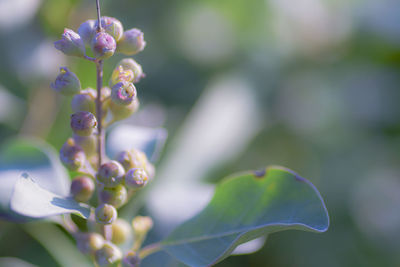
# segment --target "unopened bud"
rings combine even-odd
[[[126,186],[132,188],[136,189],[144,187],[147,184],[148,180],[148,176],[144,169],[140,168],[133,168],[128,171],[125,176],[125,182]]]
[[[76,237],[77,245],[78,249],[84,254],[88,254],[92,255],[98,250],[102,248],[104,244],[104,240],[102,236],[100,234],[94,233],[81,233]]]
[[[96,221],[101,224],[110,224],[114,222],[117,217],[117,212],[116,208],[111,205],[103,203],[104,204],[101,204],[96,208],[95,213]]]
[[[139,102],[137,98],[136,98],[128,105],[122,105],[118,104],[113,101],[110,101],[110,103],[109,107],[112,113],[115,120],[121,120],[127,118],[137,111],[139,107]]]
[[[115,41],[119,41],[122,37],[124,32],[123,27],[120,21],[116,19],[117,18],[103,16],[102,18],[101,16],[101,25],[105,32],[112,36],[115,40]],[[95,25],[96,28],[98,24],[96,20]]]
[[[126,242],[132,234],[132,232],[130,224],[126,221],[122,219],[117,219],[116,221],[112,223],[111,228],[112,226],[112,239],[111,241],[115,244],[122,244]]]
[[[111,97],[112,101],[116,104],[123,105],[125,106],[131,104],[136,97],[137,93],[136,89],[133,83],[127,82],[119,82],[113,86],[111,90]]]
[[[95,185],[92,179],[88,177],[84,176],[81,176],[74,179],[71,184],[70,191],[71,194],[74,199],[79,202],[87,202],[92,196],[95,189]]]
[[[122,267],[139,267],[140,265],[140,259],[138,255],[135,252],[131,251],[130,251],[123,257],[122,262]]]
[[[63,164],[70,170],[74,171],[77,170],[85,164],[85,160],[86,160],[84,152],[80,146],[76,145],[74,140],[70,137],[64,144],[60,150],[60,159]]]
[[[60,93],[64,95],[72,95],[80,92],[81,88],[81,86],[80,82],[78,78],[74,73],[69,71],[67,67],[61,67],[60,69],[60,73],[57,77],[54,83],[51,84],[51,88]]]
[[[120,184],[112,188],[102,188],[99,192],[99,198],[100,202],[110,204],[117,208],[121,206],[126,203],[128,196],[126,188],[122,185]]]
[[[85,45],[89,46],[91,42],[91,41],[96,33],[96,25],[95,27],[96,21],[94,20],[88,20],[84,22],[83,22],[78,29],[78,33],[85,44]]]
[[[134,28],[127,31],[125,31],[122,37],[118,42],[117,51],[124,54],[129,55],[133,55],[138,53],[142,51],[145,47],[146,43],[144,40],[144,36],[142,32],[138,29]]]
[[[88,136],[92,134],[97,125],[97,121],[95,116],[91,113],[86,111],[81,111],[75,113],[71,115],[71,121],[70,125],[74,133],[78,135],[84,136]]]
[[[79,34],[69,29],[65,29],[61,39],[55,42],[54,41],[55,48],[61,51],[65,54],[69,56],[76,56],[83,57],[85,54],[85,47],[84,43]]]
[[[101,183],[106,187],[114,187],[121,183],[125,174],[125,170],[124,169],[120,163],[116,161],[110,161],[110,162],[103,164],[98,171],[97,178],[97,180]]]
[[[95,135],[83,136],[81,136],[74,133],[73,138],[76,144],[82,148],[84,152],[87,157],[90,157],[96,154],[97,146],[97,140]]]
[[[126,59],[122,59],[117,65],[118,66],[122,66],[124,70],[131,70],[133,73],[133,77],[134,75],[132,82],[135,83],[139,82],[141,78],[144,78],[145,76],[141,65],[137,63],[134,59],[130,58],[124,58]]]
[[[114,53],[116,49],[116,43],[113,37],[107,33],[105,32],[98,32],[94,37],[92,40],[91,45],[94,55],[97,59],[105,59],[111,57]]]
[[[87,111],[93,113],[95,113],[95,106],[96,92],[93,88],[90,88],[83,90],[78,94],[74,95],[71,101],[71,107],[73,112],[83,111]]]
[[[95,254],[95,257],[97,265],[102,267],[107,266],[113,266],[119,262],[122,258],[122,253],[118,247],[113,244],[109,242],[106,242],[101,249],[97,250]]]
[[[135,149],[131,149],[131,150],[122,151],[117,155],[116,160],[121,163],[124,168],[128,171],[129,169],[136,168],[140,168],[144,169],[149,177],[149,179],[153,177],[155,173],[154,166],[149,162],[145,153],[139,150]]]
[[[132,226],[134,231],[136,235],[142,235],[147,233],[153,226],[153,221],[150,217],[146,216],[136,216],[132,221]]]
[[[120,65],[115,68],[111,76],[110,82],[109,83],[111,87],[118,83],[119,82],[132,82],[134,78],[134,74],[133,74],[132,70],[128,69],[124,69],[123,66]]]

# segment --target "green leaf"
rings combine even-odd
[[[84,204],[77,202],[71,198],[60,196],[40,187],[27,173],[23,173],[16,183],[11,197],[10,204],[11,210],[23,216],[34,218],[44,218],[57,215],[72,213],[79,215],[85,218],[88,218],[90,214],[90,207]]]
[[[20,259],[11,257],[0,257],[0,266],[4,266],[23,267],[36,267],[38,266],[29,263]]]
[[[317,189],[308,181],[292,171],[282,167],[270,167],[261,171],[244,173],[227,179],[217,186],[214,196],[206,208],[196,216],[182,224],[169,235],[162,243],[163,249],[176,258],[189,266],[210,266],[226,258],[239,245],[255,238],[279,231],[292,229],[316,232],[323,232],[327,230],[329,225],[329,217],[324,203]]]
[[[69,187],[70,183],[68,174],[58,159],[58,155],[54,149],[42,141],[35,139],[13,139],[5,141],[0,151],[0,217],[10,220],[24,220],[27,219],[14,213],[9,209],[11,195],[14,185],[23,172],[27,172],[34,177],[40,186],[54,193],[66,196],[69,192]]]

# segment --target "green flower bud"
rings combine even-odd
[[[93,113],[95,113],[95,106],[96,92],[93,88],[89,88],[84,90],[83,90],[78,94],[74,95],[71,101],[71,107],[73,112],[86,111]]]
[[[122,258],[122,253],[118,247],[113,244],[109,242],[106,242],[102,248],[96,251],[95,256],[96,264],[102,267],[105,266],[116,266],[116,265]]]
[[[105,32],[112,36],[115,40],[115,41],[119,41],[122,37],[124,32],[123,27],[120,21],[116,19],[117,18],[103,16],[102,18],[101,16],[101,25]],[[96,26],[96,29],[98,24],[96,20],[95,24],[95,28]]]
[[[60,93],[64,95],[72,95],[80,92],[81,88],[81,86],[80,82],[78,78],[74,73],[69,71],[67,67],[61,67],[60,69],[60,73],[57,77],[54,83],[51,83],[51,88]]]
[[[55,48],[61,51],[65,54],[69,56],[76,56],[83,57],[85,54],[85,46],[83,41],[80,36],[80,35],[69,29],[65,29],[61,39],[55,42],[54,43]]]
[[[133,83],[127,82],[119,82],[113,86],[111,90],[111,97],[112,101],[116,104],[127,106],[127,105],[131,104],[136,97],[137,93],[136,89]]]
[[[81,176],[74,179],[71,184],[70,191],[71,194],[74,199],[79,202],[87,202],[92,196],[95,189],[95,185],[92,179],[88,177],[84,176]]]
[[[147,234],[147,233],[153,226],[153,221],[150,217],[146,216],[136,216],[132,221],[132,225],[135,235],[142,235]]]
[[[146,43],[144,40],[144,36],[142,32],[138,29],[134,28],[127,31],[125,31],[122,37],[118,42],[117,51],[124,54],[129,55],[133,55],[138,53],[142,51],[145,47]]]
[[[149,177],[151,179],[154,175],[154,168],[152,164],[148,161],[146,154],[141,151],[134,149],[130,149],[132,150],[123,151],[118,154],[116,158],[117,161],[120,162],[123,167],[127,170],[134,168],[141,168],[145,170]]]
[[[76,144],[82,148],[84,152],[87,157],[91,157],[95,155],[97,151],[97,139],[95,135],[83,136],[81,136],[74,133],[73,138]]]
[[[139,102],[137,98],[136,98],[128,105],[122,105],[118,104],[113,101],[110,101],[109,106],[115,120],[121,120],[127,118],[137,111],[139,107]]]
[[[70,125],[74,133],[81,136],[88,136],[92,134],[97,125],[97,121],[95,116],[91,113],[86,111],[81,111],[75,113],[71,115],[71,121]]]
[[[102,248],[104,244],[104,240],[102,236],[100,234],[96,233],[80,233],[76,238],[77,246],[79,250],[80,251],[84,254],[87,254],[92,255],[98,250]]]
[[[75,171],[79,169],[83,166],[84,166],[86,158],[84,152],[80,146],[76,145],[75,141],[71,138],[69,138],[64,144],[60,150],[60,159],[63,164],[70,170]]]
[[[97,176],[97,180],[101,183],[106,187],[114,187],[121,183],[125,174],[125,170],[124,169],[120,163],[116,161],[110,161],[110,162],[103,164],[98,171]]]
[[[104,204],[101,204],[96,208],[95,213],[96,221],[101,224],[110,224],[114,222],[116,220],[117,216],[117,212],[116,208],[111,205],[103,203]]]
[[[135,252],[131,251],[130,251],[123,257],[122,262],[122,267],[139,267],[140,263],[140,259],[138,255]]]
[[[116,43],[113,37],[107,33],[105,32],[98,32],[94,37],[92,40],[91,45],[94,55],[97,59],[105,59],[110,57],[114,54],[116,47]]]
[[[124,70],[131,70],[133,73],[134,78],[133,78],[132,82],[135,83],[139,82],[141,78],[144,78],[145,76],[141,65],[137,63],[134,59],[130,58],[124,58],[126,59],[122,59],[117,65],[117,69],[119,66],[123,67]]]
[[[115,68],[111,76],[109,83],[111,87],[120,82],[129,82],[133,81],[134,77],[132,70],[128,69],[124,70],[123,66],[119,66]]]
[[[140,168],[133,168],[129,170],[128,171],[125,176],[125,182],[126,186],[131,188],[136,189],[144,187],[147,184],[148,180],[148,176],[144,169]]]
[[[88,20],[84,22],[83,22],[78,29],[78,33],[83,41],[85,45],[89,46],[91,42],[91,41],[96,33],[96,25],[95,27],[96,21],[94,20]]]
[[[115,187],[111,188],[102,188],[99,192],[99,200],[103,203],[111,204],[112,205],[117,208],[121,207],[122,205],[126,203],[128,196],[126,188],[122,185],[120,184]]]
[[[115,244],[122,244],[126,242],[132,235],[132,232],[130,224],[126,221],[122,219],[117,219],[116,221],[112,223],[111,228],[112,226],[112,239],[111,241]]]

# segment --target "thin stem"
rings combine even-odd
[[[96,0],[97,16],[98,19],[97,32],[100,32],[102,28],[101,23],[101,16],[100,5],[99,0]]]
[[[103,120],[102,115],[102,110],[101,91],[103,79],[103,62],[104,61],[100,60],[96,62],[97,76],[97,88],[96,109],[96,114],[98,126],[97,144],[98,164],[98,168],[99,170],[102,163],[102,162],[104,154],[104,134],[102,124]]]
[[[154,243],[145,247],[141,250],[140,250],[139,254],[139,258],[142,259],[152,254],[161,250],[161,246],[160,243]]]

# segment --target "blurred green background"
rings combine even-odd
[[[137,85],[142,106],[140,113],[125,122],[150,127],[164,126],[170,132],[167,145],[157,165],[159,171],[150,198],[166,199],[175,191],[164,186],[186,183],[212,184],[230,173],[275,164],[287,166],[313,182],[324,197],[331,219],[331,228],[323,234],[289,231],[270,235],[265,245],[257,252],[250,255],[233,256],[216,266],[400,266],[400,18],[400,2],[396,0],[183,0],[104,0],[102,4],[102,15],[118,17],[126,29],[138,26],[145,34],[147,48],[134,58],[142,64],[147,77]],[[27,135],[42,138],[58,149],[71,134],[69,127],[69,100],[56,95],[49,87],[60,67],[66,65],[80,77],[83,87],[95,87],[95,69],[92,63],[80,59],[66,58],[54,48],[52,42],[58,39],[65,26],[76,31],[80,23],[95,16],[94,0],[0,0],[0,143],[17,135]],[[0,221],[0,256],[20,258],[39,266],[60,266],[64,247],[57,252],[57,242],[73,245],[72,241],[57,228],[48,228],[38,225],[21,225]],[[145,212],[155,214],[156,224],[161,224],[159,235],[164,236],[175,222],[168,215],[186,212],[187,206],[173,212],[147,198]],[[105,73],[106,79],[121,55],[106,61]]]

